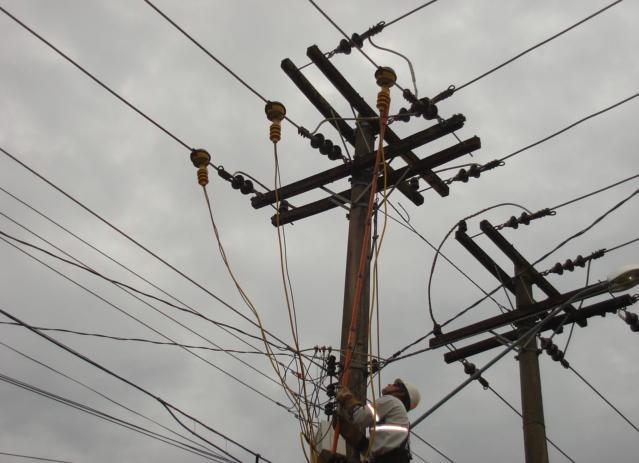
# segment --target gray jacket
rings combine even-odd
[[[409,435],[409,426],[410,422],[408,418],[407,412],[402,402],[394,396],[388,395],[377,399],[374,406],[370,403],[355,408],[352,413],[354,424],[362,428],[371,427],[370,438],[372,445],[371,455],[375,456],[382,455],[401,446],[407,439]]]

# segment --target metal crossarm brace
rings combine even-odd
[[[282,187],[277,190],[279,200],[286,199],[351,175],[356,170],[372,167],[375,161],[376,151],[372,151],[360,160],[347,164],[340,165]],[[389,144],[384,150],[384,157],[387,161],[411,149],[437,139],[463,126],[466,118],[462,115],[455,115],[448,119],[407,137]],[[251,197],[251,205],[257,209],[272,204],[277,200],[274,190]],[[422,197],[419,204],[424,201]],[[393,171],[393,173],[399,172],[400,170]]]
[[[566,325],[598,315],[603,316],[607,313],[613,313],[622,308],[632,304],[634,301],[633,297],[629,295],[623,295],[579,309],[574,314],[564,315],[559,315],[551,319],[542,327],[540,331],[557,330]],[[451,363],[489,350],[496,347],[503,346],[504,340],[513,341],[517,339],[521,333],[517,330],[513,330],[508,332],[465,346],[444,354],[444,359],[446,363]]]
[[[526,269],[527,275],[531,280],[535,284],[549,297],[556,296],[562,294],[526,260],[487,220],[480,221],[480,228],[491,241],[505,254],[509,257],[514,264]],[[568,305],[564,309],[567,313],[571,313],[576,310],[574,306]],[[579,320],[577,323],[582,327],[587,326],[587,320]]]
[[[317,46],[313,45],[307,49],[307,55],[320,70],[338,90],[360,114],[365,117],[376,117],[377,114],[366,102],[325,56]],[[441,196],[447,196],[449,193],[449,187],[445,182],[429,169],[422,173],[422,178]],[[415,162],[419,159],[417,155],[410,150],[400,154],[406,163],[411,164]],[[394,143],[399,141],[400,137],[387,127],[386,129],[385,136],[389,143]]]
[[[481,145],[480,139],[475,136],[458,144],[420,160],[411,166],[406,166],[393,172],[387,176],[387,183],[392,184],[401,178],[402,176],[407,177],[418,174],[426,169],[431,169],[470,152],[479,149]],[[283,212],[279,214],[279,226],[326,211],[338,206],[346,202],[343,198],[351,198],[351,189],[339,193],[335,196],[328,197],[288,211]],[[383,187],[383,177],[378,177],[378,189]],[[272,224],[277,226],[277,217],[273,216],[271,219]]]

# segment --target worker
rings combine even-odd
[[[340,407],[338,415],[341,421],[340,430],[346,441],[360,452],[366,452],[369,446],[369,439],[365,437],[364,431],[367,427],[371,429],[370,443],[372,444],[370,451],[370,463],[407,463],[410,459],[409,439],[410,423],[407,412],[415,408],[420,400],[420,393],[415,386],[401,379],[397,379],[382,389],[382,396],[373,403],[362,404],[347,387],[342,387],[336,397]]]

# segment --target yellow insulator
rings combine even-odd
[[[281,124],[278,122],[273,122],[270,126],[270,140],[274,143],[276,143],[280,141],[281,137]]]
[[[265,112],[268,119],[272,122],[270,128],[269,137],[272,142],[275,143],[279,142],[281,138],[281,120],[285,117],[286,113],[286,109],[282,103],[276,101],[272,102],[269,101],[265,106]]]
[[[378,94],[376,106],[381,114],[387,115],[389,113],[390,105],[390,90],[387,88],[382,88]]]
[[[202,166],[198,168],[197,173],[197,178],[198,182],[201,186],[205,186],[209,183],[208,176],[208,170],[207,166]]]
[[[197,172],[197,176],[198,182],[202,187],[208,184],[208,166],[210,162],[211,158],[210,154],[206,150],[202,149],[193,149],[190,155],[191,160],[194,166],[198,168]]]

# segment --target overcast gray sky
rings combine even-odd
[[[221,260],[188,150],[116,99],[6,15],[0,13],[0,146],[47,178],[251,319]],[[1,0],[0,4],[189,146],[207,148],[217,166],[248,173],[272,188],[274,167],[263,103],[141,0]],[[456,93],[438,106],[442,117],[462,113],[468,118],[459,138],[481,137],[482,149],[452,164],[485,163],[504,156],[638,92],[639,3],[626,0],[572,31]],[[274,462],[303,462],[297,418],[274,402],[290,405],[264,355],[236,354],[263,375],[223,353],[195,350],[207,363],[180,348],[50,332],[50,335]],[[498,225],[513,215],[555,206],[638,173],[637,98],[506,161],[504,165],[466,183],[454,182],[447,198],[425,190],[425,204],[417,208],[396,191],[390,201],[405,208],[412,226],[435,246],[457,221],[486,207],[511,202],[469,221],[469,232],[477,233],[481,218]],[[406,55],[413,63],[419,96],[433,96],[453,84],[459,86],[610,3],[599,0],[554,2],[441,0],[386,28],[373,41]],[[307,63],[306,48],[313,44],[329,52],[343,37],[308,1],[157,0],[155,4],[267,99],[283,101],[293,122],[313,130],[322,118],[280,69],[280,60],[288,57],[299,66]],[[102,279],[14,242],[70,279],[63,277],[4,241],[0,242],[0,308],[33,325],[162,341],[161,337],[126,314],[184,344],[207,345],[206,338],[226,349],[247,350],[248,346],[204,320],[144,298],[200,335],[186,330]],[[4,154],[0,158],[0,231],[62,255],[27,228],[102,274],[160,297],[169,298],[25,206],[24,202],[206,316],[256,335],[255,327],[51,188]],[[0,386],[0,452],[79,462],[146,461],[193,462],[206,460],[3,382]],[[302,348],[339,345],[347,226],[346,211],[338,208],[286,227],[288,258]],[[15,349],[186,435],[159,403],[21,327],[0,324],[0,373],[162,433],[169,432],[11,350]],[[210,194],[215,217],[231,266],[269,331],[292,344],[280,273],[277,234],[270,222],[271,209],[253,209],[246,197],[211,172]],[[574,374],[540,355],[547,435],[576,462],[636,462],[637,432]],[[474,382],[414,429],[454,461],[523,461],[522,420],[493,394]],[[434,252],[419,236],[390,220],[380,256],[380,356],[386,357],[433,329],[428,312],[426,285]],[[632,421],[639,424],[637,337],[617,316],[607,316],[575,329],[566,355],[572,366]],[[555,215],[503,233],[529,260],[535,260],[637,190],[637,179],[557,210]],[[392,364],[381,373],[384,383],[402,375],[423,391],[415,419],[467,378],[459,364],[446,365],[441,348]],[[637,238],[637,200],[635,196],[589,231],[537,265],[539,269]],[[381,21],[388,22],[425,2],[407,1],[317,2],[347,33],[362,32]],[[481,297],[483,292],[442,259],[433,276],[432,308],[441,323]],[[336,165],[313,149],[285,121],[279,151],[282,182],[286,184]],[[372,106],[377,92],[373,67],[360,53],[336,56],[331,60]],[[510,353],[484,375],[494,389],[520,410],[518,366]],[[442,251],[485,291],[498,283],[452,238]],[[637,242],[593,260],[589,282],[601,280],[621,265],[639,262]],[[303,72],[341,115],[351,115],[350,106],[312,65]],[[401,86],[413,88],[405,60],[366,44],[364,50],[377,63],[395,68]],[[586,285],[585,269],[548,278],[562,293]],[[457,327],[500,313],[497,303],[486,301],[450,326]],[[251,455],[187,420],[187,425],[243,461],[255,461]],[[405,137],[432,124],[420,118],[391,126]],[[415,438],[411,448],[428,462],[447,461]],[[476,240],[508,271],[511,264],[485,237]],[[456,142],[451,136],[415,151],[421,158]],[[297,206],[327,195],[316,191],[290,200]],[[394,88],[391,113],[407,104]],[[496,350],[471,359],[480,367],[497,354]],[[325,124],[319,131],[338,142],[339,134]],[[550,447],[551,462],[570,461]],[[508,298],[500,291],[494,298],[508,308]],[[564,348],[569,329],[554,339]],[[27,461],[0,454],[0,461]],[[329,187],[346,189],[346,179]],[[68,279],[100,295],[100,300]]]

